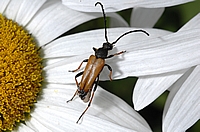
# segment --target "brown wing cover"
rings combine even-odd
[[[94,83],[97,77],[102,70],[104,66],[105,62],[105,60],[100,58],[97,59],[94,55],[91,55],[89,58],[89,59],[86,66],[83,74],[82,77],[79,87],[81,91],[83,88],[85,92],[87,92],[91,89],[92,89]]]

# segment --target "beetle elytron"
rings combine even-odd
[[[137,32],[142,32],[146,34],[147,35],[149,35],[146,31],[142,30],[137,30],[129,31],[123,34],[119,37],[113,42],[112,43],[108,42],[107,32],[106,25],[106,18],[103,6],[100,2],[96,2],[95,6],[99,4],[101,7],[103,13],[105,28],[105,37],[106,41],[107,42],[103,43],[103,46],[99,48],[93,48],[95,55],[91,55],[88,59],[83,60],[82,62],[76,70],[73,70],[69,72],[74,72],[78,71],[81,67],[83,63],[83,62],[87,62],[87,64],[84,70],[76,75],[75,77],[75,81],[78,88],[71,99],[67,101],[67,103],[73,100],[76,95],[80,95],[79,96],[84,102],[88,102],[89,101],[88,105],[79,118],[76,123],[80,122],[79,121],[88,109],[90,106],[94,96],[94,94],[97,88],[97,86],[99,82],[99,76],[101,72],[105,65],[110,71],[109,76],[110,80],[112,80],[111,76],[112,74],[112,68],[107,64],[105,64],[105,59],[111,58],[115,56],[119,55],[126,52],[127,51],[122,51],[114,54],[108,55],[108,51],[113,49],[114,44],[118,42],[118,40],[122,38],[124,36],[130,33]],[[81,76],[82,74],[82,78],[80,82],[78,84],[77,77]],[[92,96],[91,94],[92,91]]]

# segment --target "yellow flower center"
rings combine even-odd
[[[0,14],[0,131],[5,130],[12,130],[16,122],[25,121],[25,114],[30,113],[30,109],[33,104],[36,100],[38,94],[41,88],[42,76],[42,68],[41,59],[38,52],[38,48],[32,38],[30,34],[15,22],[6,18]]]

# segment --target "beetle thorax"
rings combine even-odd
[[[97,51],[95,52],[95,56],[98,58],[106,59],[104,58],[106,58],[108,54],[108,50],[103,48],[101,48],[97,49]]]
[[[109,43],[110,42],[106,42],[102,44],[104,45],[102,47],[98,49],[94,49],[95,53],[95,56],[98,58],[106,59],[108,54],[108,51],[113,49],[113,44]]]

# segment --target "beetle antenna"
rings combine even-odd
[[[135,32],[142,32],[146,34],[148,37],[149,35],[150,34],[143,30],[132,30],[134,31],[130,31],[126,32],[116,39],[117,40],[111,43],[114,44],[118,42],[121,38],[128,34]]]
[[[106,21],[106,17],[102,3],[98,2],[94,5],[96,6],[98,3],[101,7],[104,19],[105,33],[105,38],[107,43],[110,43],[108,41],[107,32]]]

